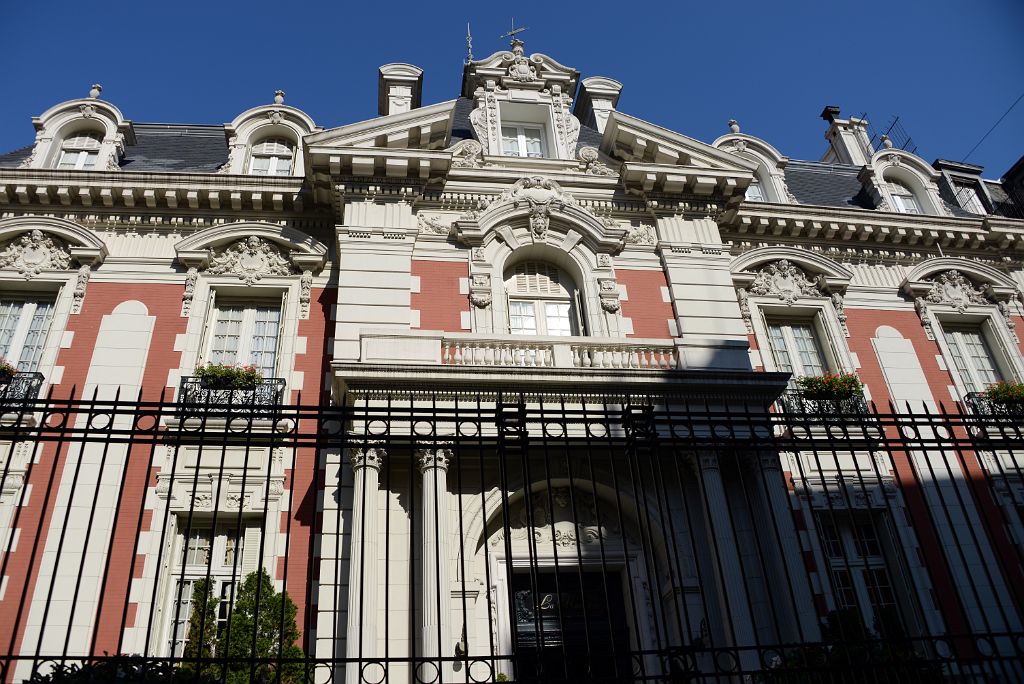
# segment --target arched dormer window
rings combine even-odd
[[[524,261],[513,266],[505,275],[505,289],[508,296],[509,334],[527,335],[569,336],[581,334],[580,316],[576,287],[572,280],[564,271],[549,263],[537,261]]]
[[[765,197],[762,184],[756,176],[747,188],[745,192],[745,199],[749,201],[761,202],[765,202]]]
[[[86,131],[67,136],[61,144],[61,149],[56,168],[62,170],[86,170],[95,168],[99,155],[103,136],[99,132]]]
[[[291,175],[294,155],[294,146],[292,142],[282,137],[264,138],[252,146],[248,173],[255,175],[278,176],[286,176]]]
[[[888,185],[889,192],[893,200],[893,206],[894,210],[900,213],[911,214],[923,214],[921,203],[911,189],[899,181],[889,180]]]

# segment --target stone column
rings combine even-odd
[[[694,459],[704,498],[706,525],[713,542],[712,552],[717,555],[717,564],[720,571],[719,581],[720,599],[724,625],[727,629],[735,647],[751,649],[756,643],[756,636],[745,583],[743,569],[731,521],[731,515],[720,470],[719,455],[711,453],[697,453]],[[741,651],[737,667],[752,668],[758,667],[759,659],[755,650]]]
[[[351,450],[350,460],[353,471],[353,491],[346,636],[346,658],[363,659],[363,663],[349,663],[346,668],[346,684],[361,683],[360,674],[361,668],[365,661],[380,655],[377,651],[377,637],[376,633],[378,585],[380,574],[378,570],[377,532],[379,475],[386,453],[385,449],[373,446]],[[376,681],[378,673],[368,673],[369,681]]]
[[[417,450],[417,460],[422,476],[421,519],[422,546],[421,557],[421,656],[425,658],[454,655],[454,648],[450,637],[451,619],[450,604],[449,545],[450,532],[448,508],[449,504],[446,478],[452,451],[447,448],[431,448]],[[441,661],[426,663],[419,668],[421,680],[426,682],[441,681]]]
[[[749,462],[752,469],[756,470],[763,484],[759,485],[760,492],[758,498],[766,508],[763,526],[768,535],[763,541],[762,548],[774,549],[779,584],[777,590],[780,596],[792,596],[792,603],[787,599],[780,599],[787,613],[795,607],[798,632],[790,635],[780,635],[780,639],[799,642],[819,640],[820,628],[802,552],[797,538],[788,491],[783,475],[780,454],[773,452],[761,452],[750,457]]]

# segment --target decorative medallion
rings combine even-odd
[[[45,234],[41,231],[36,229],[21,235],[8,243],[0,255],[0,268],[16,269],[26,280],[32,279],[45,270],[66,270],[70,267],[71,256],[62,242]]]
[[[513,50],[510,56],[512,62],[508,68],[509,77],[513,80],[519,82],[531,82],[537,79],[537,74],[536,69],[531,63],[531,58],[526,57],[523,50],[524,44],[518,40],[513,40]]]
[[[579,160],[584,163],[584,171],[586,174],[602,176],[619,176],[618,172],[610,168],[599,160],[599,152],[597,148],[591,147],[581,147],[577,154]]]
[[[574,198],[563,190],[556,182],[541,176],[534,176],[520,179],[510,188],[497,197],[488,208],[510,202],[517,208],[524,203],[528,207],[531,233],[536,238],[543,238],[548,230],[551,210],[576,205]]]
[[[964,313],[970,305],[986,305],[991,303],[985,295],[983,290],[974,286],[972,282],[957,270],[950,270],[941,273],[932,279],[933,285],[931,289],[924,298],[926,302],[933,304],[943,304],[952,306],[960,313]]]
[[[749,293],[760,296],[774,296],[788,305],[792,305],[799,297],[806,296],[816,297],[822,295],[818,287],[810,280],[802,269],[784,258],[769,264],[758,272],[753,282],[748,289]]]
[[[451,148],[452,154],[452,159],[451,166],[454,168],[480,168],[484,166],[482,159],[483,151],[482,145],[478,141],[466,139],[459,142]]]
[[[267,276],[279,276],[293,275],[295,271],[292,265],[278,249],[257,236],[250,236],[244,240],[240,240],[217,252],[211,257],[207,273],[215,275],[229,274],[236,275],[249,286]]]

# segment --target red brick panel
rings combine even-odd
[[[633,333],[629,337],[648,338],[671,338],[668,321],[674,319],[674,312],[671,303],[663,301],[661,288],[668,287],[664,272],[660,270],[638,270],[616,269],[616,277],[618,282],[626,287],[628,300],[621,303],[622,316],[632,319]]]
[[[469,311],[468,295],[460,293],[459,278],[468,278],[468,265],[464,263],[426,260],[413,260],[411,270],[411,274],[420,278],[420,292],[411,294],[411,308],[420,312],[420,329],[453,332],[463,331],[461,313]]]

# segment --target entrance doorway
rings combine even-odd
[[[619,570],[587,570],[573,567],[564,569],[538,568],[532,573],[526,568],[516,568],[512,576],[513,602],[513,625],[516,647],[516,681],[572,682],[589,681],[609,682],[632,681],[632,664],[630,656],[630,633],[623,591],[623,576]]]

